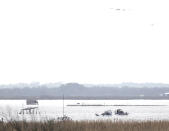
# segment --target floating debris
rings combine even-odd
[[[57,120],[60,121],[68,121],[73,120],[71,118],[65,115],[62,117],[58,117]]]
[[[120,11],[122,9],[117,8],[116,11]]]
[[[104,116],[111,116],[112,115],[112,111],[110,110],[108,110],[106,111],[100,115]]]
[[[123,8],[109,8],[109,9],[117,11],[127,11],[127,9]]]
[[[99,114],[95,113],[95,116],[101,116]]]

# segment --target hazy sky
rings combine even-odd
[[[60,81],[67,82],[94,83],[110,83],[133,82],[156,82],[169,83],[169,19],[168,14],[169,10],[168,6],[169,4],[168,0],[1,0],[0,3],[0,84],[38,81],[43,83],[48,82],[56,82]]]

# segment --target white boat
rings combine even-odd
[[[124,112],[122,109],[118,109],[116,110],[115,111],[115,115],[128,115],[128,112]]]

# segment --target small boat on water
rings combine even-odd
[[[128,115],[130,113],[126,112],[125,113],[122,109],[119,109],[115,110],[115,115]]]
[[[112,111],[110,110],[108,110],[106,111],[100,115],[104,116],[112,116]]]

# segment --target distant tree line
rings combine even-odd
[[[140,99],[168,99],[169,97],[163,96],[164,93],[169,92],[169,88],[167,87],[150,87],[152,88],[146,87],[137,88],[135,87],[130,87],[126,86],[122,87],[114,87],[107,86],[109,87],[103,86],[94,86],[88,87],[84,85],[76,83],[69,83],[65,84],[61,84],[60,86],[49,88],[48,86],[42,85],[44,86],[30,87],[25,87],[19,88],[21,87],[7,88],[0,88],[0,99],[24,99],[28,98],[47,99],[61,99],[63,94],[64,94],[65,98],[68,99]]]

